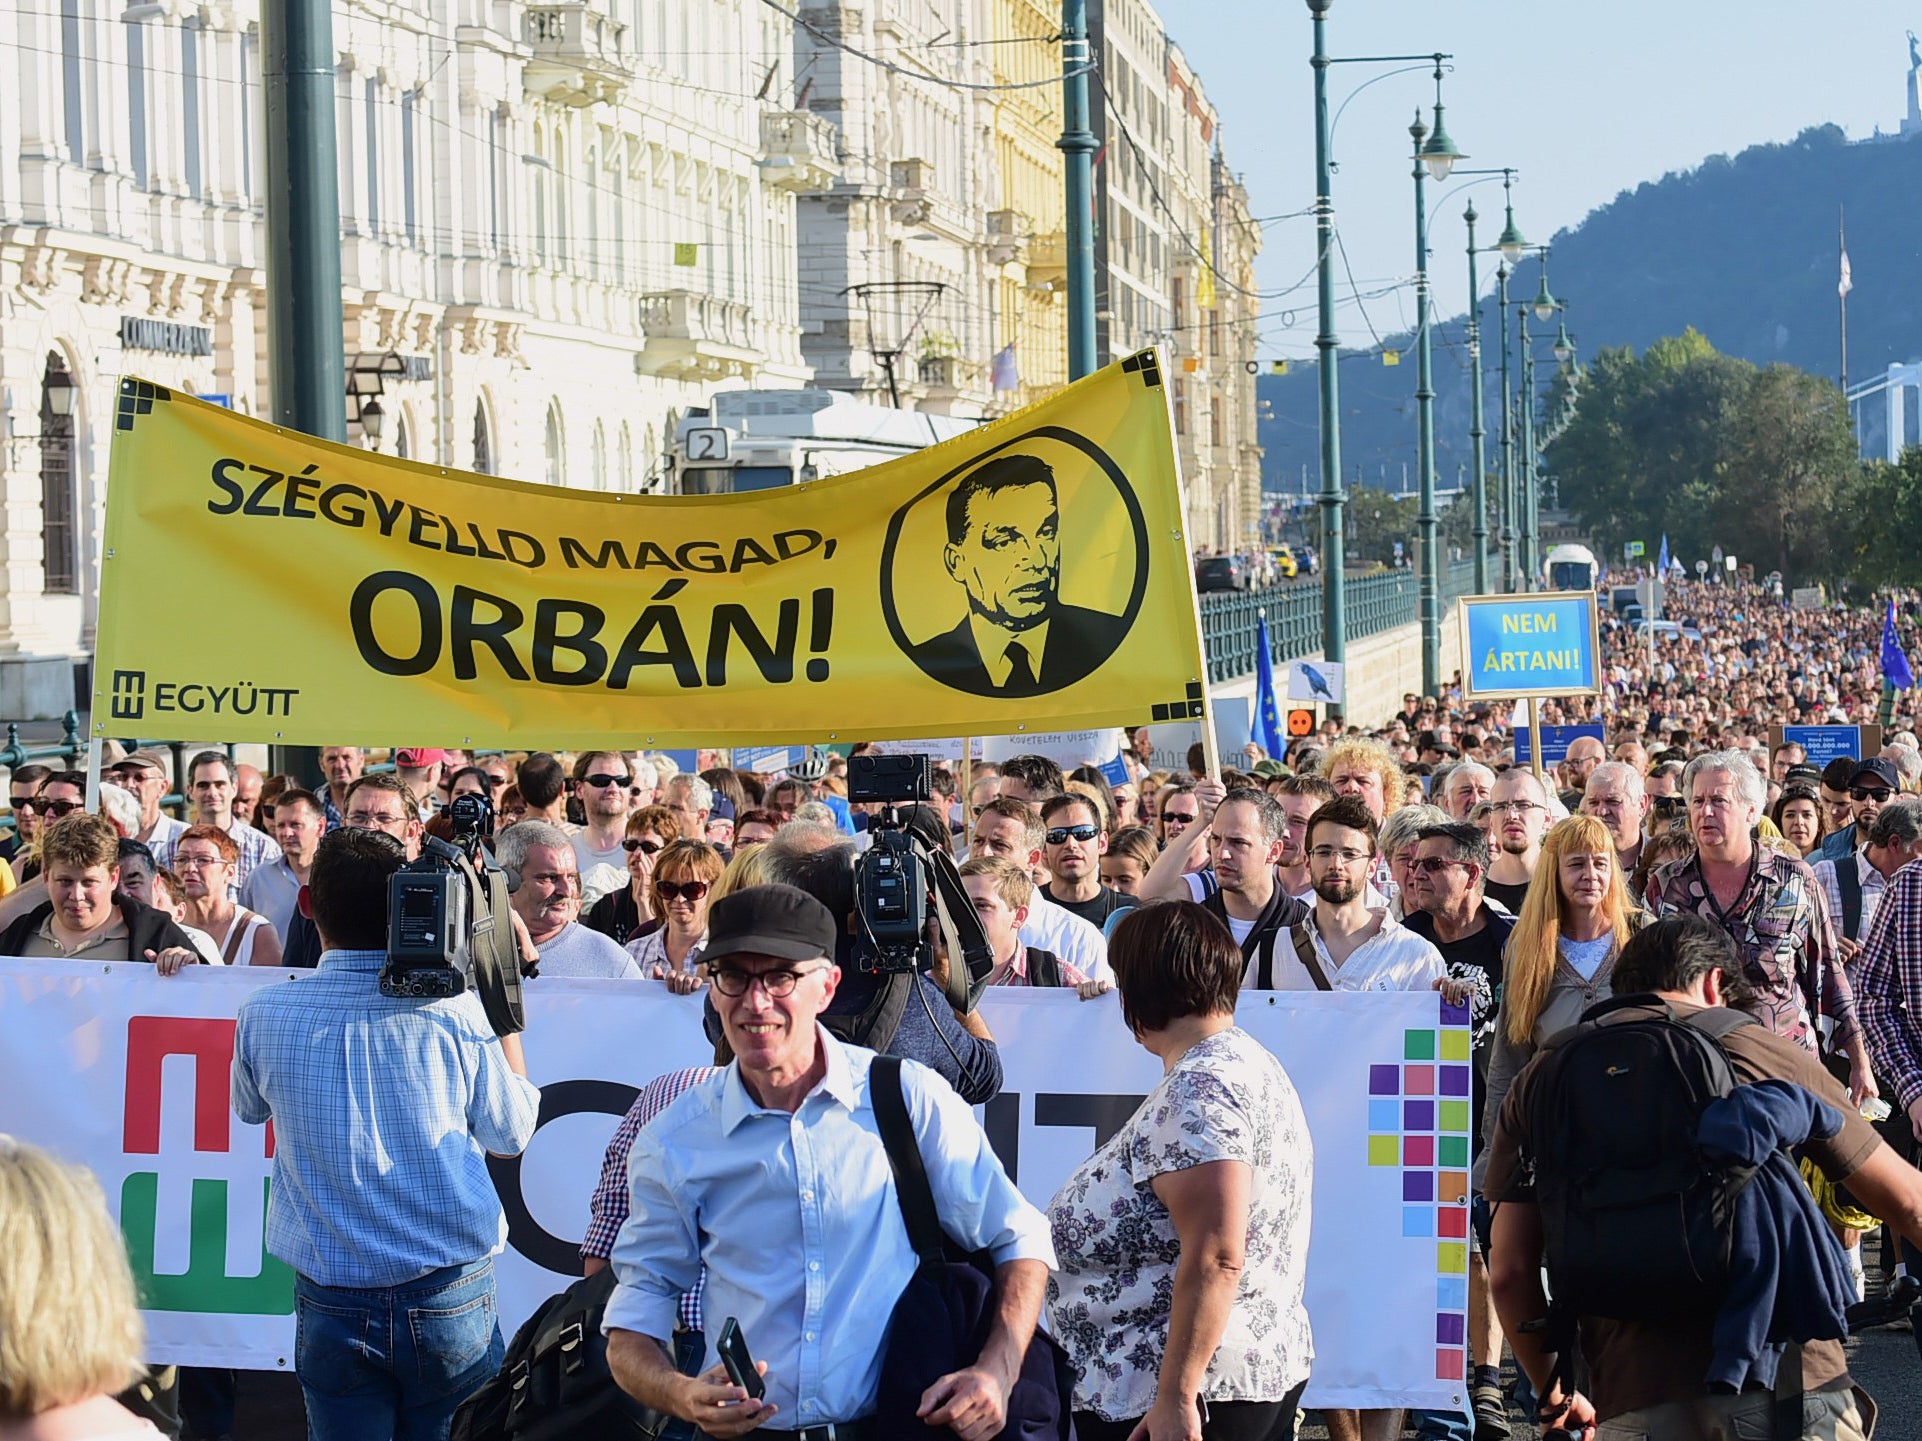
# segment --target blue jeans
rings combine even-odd
[[[361,1289],[322,1286],[303,1276],[296,1276],[296,1371],[306,1402],[309,1441],[447,1441],[454,1412],[467,1397],[498,1371],[506,1349],[498,1326],[492,1259],[445,1268],[399,1287]]]

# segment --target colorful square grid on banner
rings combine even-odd
[[[1401,1169],[1402,1237],[1434,1240],[1438,1273],[1435,1373],[1439,1380],[1460,1381],[1465,1378],[1466,1287],[1469,1213],[1470,1040],[1467,1008],[1442,1004],[1438,1027],[1405,1029],[1402,1036],[1402,1061],[1371,1064],[1369,1071],[1369,1166]]]

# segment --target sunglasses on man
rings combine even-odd
[[[72,800],[61,800],[41,798],[28,798],[15,803],[14,810],[28,812],[57,819],[63,818],[74,812],[84,809],[84,802]]]
[[[1092,824],[1083,823],[1072,826],[1050,828],[1044,833],[1047,845],[1056,846],[1064,844],[1071,839],[1080,842],[1086,842],[1095,839],[1100,833],[1099,828]]]
[[[1849,792],[1850,799],[1857,802],[1873,801],[1879,804],[1887,802],[1895,792],[1886,787],[1852,787]]]

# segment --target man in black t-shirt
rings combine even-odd
[[[1095,803],[1076,792],[1053,797],[1042,804],[1045,862],[1051,879],[1043,891],[1051,901],[1101,929],[1114,912],[1139,904],[1135,897],[1123,895],[1100,883],[1099,860],[1108,844]]]

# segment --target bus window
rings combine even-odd
[[[730,471],[727,467],[689,467],[682,471],[681,494],[688,495],[720,494],[728,492]]]
[[[736,493],[773,489],[792,484],[794,478],[792,470],[782,466],[741,466],[733,471],[733,489]]]

